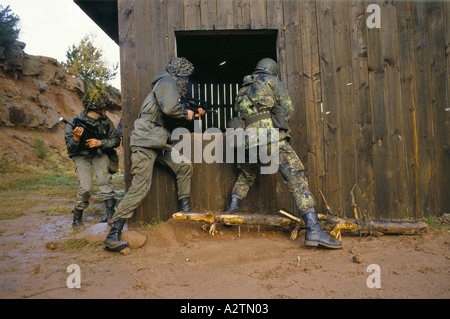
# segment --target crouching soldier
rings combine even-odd
[[[104,242],[104,247],[110,250],[118,251],[128,246],[128,242],[121,239],[121,233],[126,220],[133,216],[135,210],[147,195],[151,186],[153,169],[155,161],[167,166],[174,172],[177,186],[177,194],[180,211],[192,211],[189,200],[191,187],[192,165],[170,145],[170,137],[169,127],[173,127],[174,121],[186,120],[190,121],[195,117],[199,117],[206,113],[201,107],[196,114],[182,102],[186,94],[186,86],[189,77],[194,71],[193,65],[183,57],[175,57],[169,62],[165,69],[155,76],[151,83],[152,90],[142,104],[139,117],[134,123],[134,129],[130,137],[131,155],[131,168],[132,182],[125,196],[120,203],[114,215],[111,230]]]
[[[329,237],[320,227],[315,209],[315,201],[309,189],[308,182],[304,174],[304,166],[290,144],[290,133],[289,119],[294,111],[291,99],[285,85],[278,79],[278,64],[270,58],[264,58],[258,62],[253,73],[244,78],[243,85],[236,99],[236,110],[245,123],[246,129],[254,129],[259,137],[252,140],[246,140],[245,148],[248,152],[252,147],[262,147],[266,145],[259,145],[260,141],[271,141],[270,135],[260,140],[260,135],[269,133],[273,129],[277,129],[279,133],[278,150],[273,152],[278,154],[279,170],[285,181],[294,199],[301,216],[306,225],[305,245],[314,247],[321,246],[334,249],[342,249],[342,243]],[[232,212],[237,210],[241,200],[246,197],[249,190],[255,181],[260,167],[260,162],[238,164],[240,172],[232,191],[232,198],[227,211]]]
[[[82,215],[84,210],[89,206],[89,200],[91,196],[93,187],[93,177],[92,170],[94,170],[100,192],[100,196],[104,200],[106,208],[106,213],[101,222],[107,221],[110,223],[115,210],[116,201],[114,197],[115,193],[113,188],[110,162],[109,155],[116,154],[114,148],[118,147],[120,143],[120,139],[112,122],[106,115],[106,109],[93,103],[91,105],[87,105],[80,115],[73,119],[65,129],[65,140],[69,156],[74,162],[79,182],[79,190],[73,212],[73,228],[77,228],[83,225]]]

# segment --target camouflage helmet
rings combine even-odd
[[[175,76],[188,76],[192,75],[194,71],[194,67],[193,64],[183,57],[176,57],[171,59],[166,67],[166,71],[172,75]]]
[[[273,60],[269,58],[262,58],[257,64],[255,68],[255,70],[260,71],[265,71],[274,76],[278,75],[278,67],[277,63]]]
[[[93,84],[87,85],[86,86],[86,92],[83,99],[83,105],[86,111],[101,111],[102,109],[106,109],[107,104],[109,104],[109,103],[106,92],[104,92],[103,88],[97,88],[92,85]]]

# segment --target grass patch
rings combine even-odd
[[[0,190],[7,191],[22,191],[31,192],[38,191],[40,195],[49,196],[67,195],[67,191],[76,192],[78,188],[78,182],[75,176],[68,175],[56,174],[52,172],[35,172],[33,173],[15,176],[15,179],[5,183],[0,187]]]
[[[15,168],[0,176],[0,219],[9,219],[16,218],[22,215],[32,208],[45,204],[55,198],[61,198],[74,199],[78,188],[78,182],[75,176],[68,174],[59,173],[39,168],[34,169],[26,168],[21,172],[17,172]]]
[[[101,241],[95,242],[91,242],[85,239],[67,239],[62,241],[59,247],[60,249],[65,250],[74,250],[86,248],[91,247],[97,247],[102,245],[104,243]]]
[[[428,229],[436,233],[446,233],[450,231],[450,225],[447,220],[443,217],[429,216],[430,217],[425,217],[421,219],[423,221],[427,223],[428,227]]]
[[[104,211],[103,208],[97,207],[88,207],[84,212],[83,214],[86,218],[86,216],[99,217],[103,216]]]
[[[43,159],[42,164],[31,164],[10,162],[0,153],[0,219],[13,219],[31,212],[35,213],[39,212],[50,216],[66,214],[72,211],[79,185],[74,163],[67,155],[67,151],[48,148],[41,139],[35,138],[35,147],[37,151],[37,157]],[[95,194],[98,190],[97,181],[94,174],[93,179],[94,186],[93,195],[90,200],[90,207],[85,211],[87,216],[97,216],[103,214],[103,201],[98,199]],[[112,182],[119,201],[124,194],[125,184],[123,177],[123,167],[118,173],[113,175]],[[123,165],[121,160],[118,165]],[[41,155],[38,154],[41,148]]]
[[[152,221],[148,223],[144,222],[139,223],[138,228],[144,231],[149,231],[159,226],[164,223],[164,221],[158,220],[152,220]]]
[[[1,169],[2,173],[0,176],[0,219],[12,219],[21,216],[29,210],[46,204],[54,198],[75,199],[76,194],[78,187],[78,181],[73,168],[69,167],[65,168],[52,166],[46,167],[36,167],[32,165],[10,163],[3,161]],[[50,212],[55,214],[55,211]]]
[[[61,154],[49,152],[44,166],[36,166],[28,164],[19,164],[6,161],[0,154],[0,219],[14,219],[27,213],[28,211],[41,212],[49,216],[69,213],[72,211],[79,185],[73,162],[70,158],[61,156]],[[91,205],[86,211],[87,215],[95,216],[102,215],[104,209],[93,206],[104,202],[96,198],[95,194],[98,190],[97,181],[94,174],[93,180],[94,186],[94,193],[90,200]],[[112,182],[115,190],[125,190],[123,174],[117,174],[113,176]],[[71,203],[67,206],[56,206],[53,199],[66,199]]]
[[[43,213],[48,216],[54,216],[68,214],[72,212],[73,208],[72,206],[50,206],[52,207],[48,207]]]
[[[0,220],[4,220],[13,219],[17,218],[23,215],[24,215],[23,211],[19,209],[9,208],[4,210],[2,209],[0,212]],[[2,206],[4,205],[0,205],[0,207]]]

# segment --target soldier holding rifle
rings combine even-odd
[[[92,101],[89,105],[85,105],[85,110],[78,116],[69,122],[61,118],[60,120],[66,123],[65,134],[65,140],[69,156],[74,162],[80,186],[79,189],[73,212],[73,228],[77,228],[83,225],[82,216],[84,211],[89,205],[89,200],[92,194],[93,182],[92,168],[95,173],[100,192],[100,197],[104,200],[106,208],[106,216],[101,220],[110,222],[115,210],[115,195],[111,179],[114,172],[111,165],[110,157],[117,156],[114,148],[118,147],[120,143],[120,138],[112,122],[106,115],[106,110],[104,106],[99,103]]]

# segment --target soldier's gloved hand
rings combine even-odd
[[[198,118],[202,116],[206,113],[205,110],[201,109],[203,108],[198,108],[198,113],[197,113],[193,116],[196,118]]]
[[[100,147],[101,145],[101,141],[96,139],[90,139],[86,140],[86,145],[91,148]]]
[[[187,110],[187,120],[190,121],[192,120],[194,116],[194,112],[191,110]]]
[[[77,142],[79,141],[84,131],[84,128],[82,127],[76,127],[73,131],[74,137],[73,135],[73,139]]]

